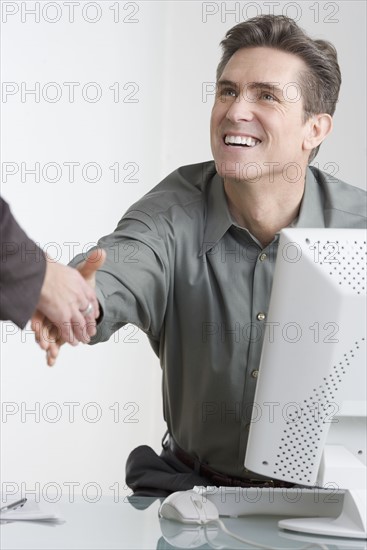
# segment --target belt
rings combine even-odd
[[[250,478],[237,478],[218,472],[207,465],[202,463],[187,453],[182,448],[181,449],[170,435],[166,442],[162,441],[162,444],[165,449],[169,449],[181,462],[200,475],[207,478],[213,486],[222,487],[266,487],[289,488],[294,486],[294,484],[278,480],[268,479],[263,480]]]

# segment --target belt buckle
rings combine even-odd
[[[255,487],[274,487],[274,483],[275,483],[273,479],[266,480],[262,480],[251,478],[253,479],[249,479],[249,482],[254,484]]]

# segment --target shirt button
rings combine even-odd
[[[259,261],[263,261],[267,258],[267,254],[266,253],[262,253],[259,258],[261,260]]]
[[[258,370],[254,370],[251,372],[251,376],[254,378],[257,378],[258,376],[259,371]]]
[[[263,313],[261,312],[257,314],[257,318],[260,322],[261,321],[265,320],[266,317],[265,313]]]

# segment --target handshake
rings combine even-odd
[[[46,351],[47,364],[52,367],[55,363],[61,346],[66,342],[74,346],[80,342],[89,343],[91,338],[96,334],[96,325],[100,312],[99,305],[95,291],[95,273],[103,264],[107,256],[103,249],[96,249],[89,254],[84,262],[80,263],[76,269],[54,262],[47,259],[46,271],[39,299],[31,320],[31,326],[35,334],[36,340],[42,349]]]

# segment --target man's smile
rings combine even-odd
[[[228,146],[254,147],[260,143],[262,141],[258,139],[251,136],[246,136],[230,134],[226,134],[224,137],[224,143]]]

